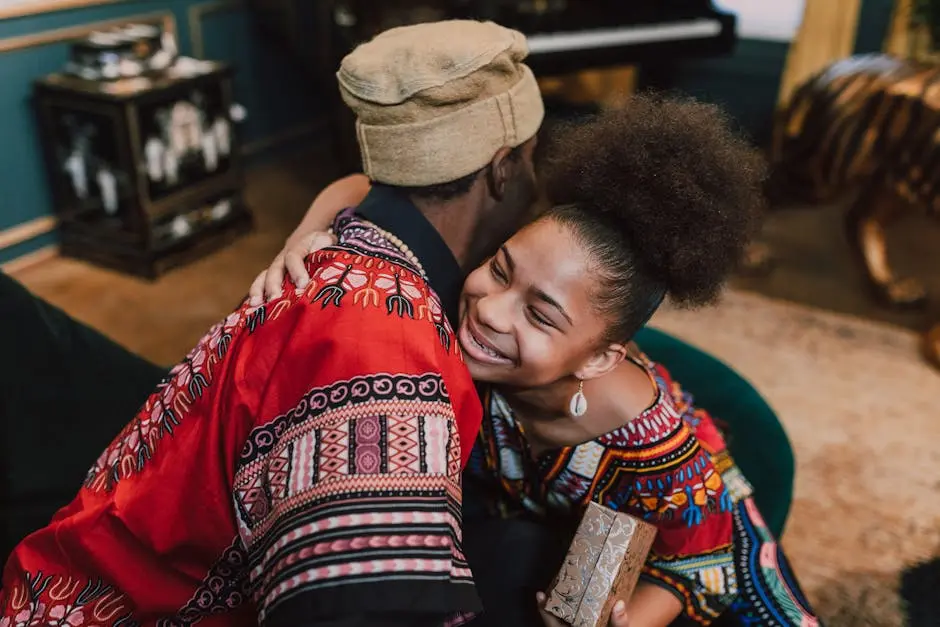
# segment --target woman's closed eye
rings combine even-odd
[[[491,273],[495,279],[499,282],[504,284],[508,282],[508,276],[506,272],[500,266],[498,262],[495,257],[490,261],[490,269]]]
[[[529,316],[532,318],[533,322],[540,326],[554,329],[558,327],[547,317],[534,307],[530,306],[528,308]]]
[[[508,287],[512,282],[511,274],[514,270],[514,260],[504,245],[498,253],[489,260],[489,271],[494,280],[501,285]],[[534,305],[525,305],[525,311],[527,317],[533,325],[543,331],[553,330],[560,330],[561,328],[551,315],[545,313],[538,307]],[[544,294],[543,290],[537,289],[533,292],[537,303],[547,303],[551,306],[557,308],[563,317],[568,318],[557,301]]]

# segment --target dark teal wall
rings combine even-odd
[[[783,42],[741,39],[732,54],[724,57],[689,61],[669,67],[653,68],[643,74],[642,86],[693,96],[702,101],[718,104],[724,108],[743,131],[756,143],[761,144],[768,140],[772,115],[775,106],[781,77],[789,45]]]
[[[739,41],[735,51],[726,57],[685,62],[669,68],[656,68],[643,75],[642,86],[679,92],[722,105],[755,143],[765,145],[769,140],[773,112],[776,106],[780,82],[789,46],[784,42],[744,39]],[[881,51],[892,11],[892,0],[863,0],[856,40],[855,53]]]
[[[181,52],[191,55],[190,7],[212,7],[216,10],[204,11],[200,20],[205,57],[231,62],[236,66],[235,96],[249,111],[242,130],[245,143],[291,135],[290,130],[311,126],[319,114],[318,99],[311,82],[289,59],[258,36],[250,15],[241,5],[187,0],[128,0],[107,5],[0,20],[0,51],[14,37],[47,33],[57,29],[169,10],[175,18]],[[60,41],[0,53],[0,231],[51,214],[51,206],[34,119],[29,100],[32,81],[38,76],[61,69],[66,59],[69,43]],[[0,250],[0,264],[54,242],[54,235],[43,235],[30,241]],[[309,134],[294,141],[309,141]]]
[[[878,52],[882,50],[885,38],[887,35],[893,9],[894,0],[863,0],[856,37],[855,53],[862,53]]]
[[[242,8],[207,14],[203,20],[204,45],[206,58],[222,59],[233,63],[237,69],[235,88],[237,100],[248,109],[249,117],[245,122],[243,131],[248,142],[271,137],[300,123],[313,121],[321,111],[317,107],[318,99],[313,83],[304,69],[280,48],[274,48],[260,36],[252,20],[252,14]]]

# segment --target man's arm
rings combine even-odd
[[[370,182],[364,174],[354,174],[334,181],[318,194],[300,223],[286,240],[284,247],[268,267],[256,277],[249,290],[249,301],[254,306],[281,296],[286,272],[295,286],[301,289],[305,287],[309,279],[303,259],[310,253],[332,244],[335,240],[327,234],[337,214],[344,209],[357,205],[364,199],[370,188]]]
[[[448,617],[480,608],[461,546],[460,436],[462,423],[478,424],[481,411],[473,384],[452,343],[442,342],[431,320],[390,310],[381,294],[381,277],[368,278],[371,266],[351,267],[345,252],[331,251],[312,268],[311,286],[289,309],[269,308],[259,326],[238,349],[245,363],[232,367],[243,375],[245,418],[251,425],[234,477],[233,496],[262,626],[360,626],[443,625]],[[420,293],[408,293],[414,313],[431,309],[429,290],[419,285]]]

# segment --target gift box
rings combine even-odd
[[[574,627],[606,627],[614,605],[619,600],[628,601],[634,590],[656,534],[655,527],[632,516],[614,511],[590,502],[583,516],[565,559],[548,593],[545,609]]]

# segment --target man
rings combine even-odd
[[[142,410],[94,464],[77,498],[15,548],[3,572],[0,623],[219,624],[350,626],[436,626],[481,609],[461,550],[461,472],[482,414],[470,377],[459,358],[451,325],[464,270],[473,267],[521,223],[535,191],[531,151],[544,112],[535,79],[522,61],[527,51],[522,34],[492,24],[460,20],[393,29],[360,46],[343,61],[338,76],[343,99],[355,111],[364,170],[375,185],[361,206],[335,223],[339,245],[308,260],[312,280],[303,293],[291,293],[262,307],[244,306],[213,328],[146,401]]]

